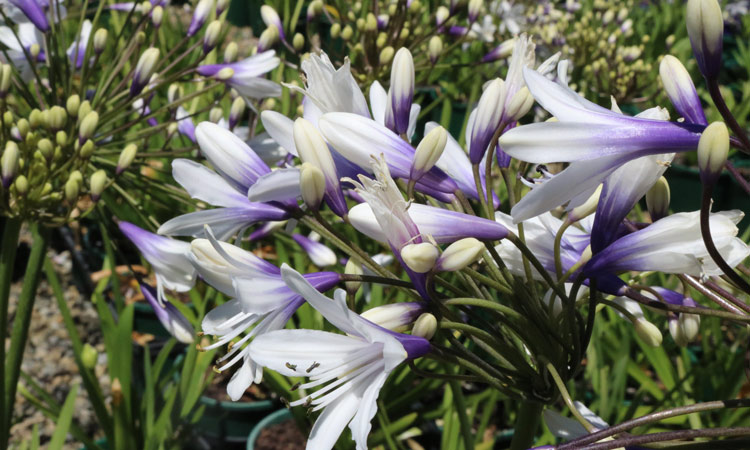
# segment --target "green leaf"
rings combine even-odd
[[[57,421],[57,425],[54,432],[48,447],[51,450],[57,450],[61,449],[65,442],[66,437],[71,424],[75,406],[75,400],[77,396],[79,386],[76,383],[68,394],[58,417]]]

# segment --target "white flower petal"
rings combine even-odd
[[[208,168],[194,161],[186,159],[175,159],[172,163],[172,174],[174,178],[188,193],[192,198],[203,201],[214,206],[233,207],[241,207],[247,204],[246,198],[236,190],[220,176]]]

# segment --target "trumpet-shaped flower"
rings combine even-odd
[[[24,79],[31,76],[31,66],[25,52],[29,52],[32,45],[42,45],[44,41],[42,33],[30,22],[21,22],[15,35],[12,29],[6,26],[0,26],[0,43],[7,47],[7,55],[10,60],[8,62],[14,65],[19,71]],[[46,57],[43,51],[40,51],[36,61],[40,62],[45,61]],[[4,55],[0,55],[2,60],[5,59]]]
[[[11,10],[5,13],[19,23],[21,18],[19,13],[19,11],[38,29],[43,32],[47,32],[50,28],[49,21],[45,12],[44,6],[46,2],[35,0],[0,0],[0,6]]]
[[[325,245],[315,240],[297,233],[293,233],[292,237],[308,255],[313,263],[314,264],[319,267],[325,267],[333,265],[337,263],[336,253]]]
[[[269,97],[278,97],[281,93],[281,86],[276,82],[263,78],[261,76],[277,67],[280,61],[272,49],[249,57],[241,61],[232,63],[204,65],[197,68],[197,72],[201,75],[218,79],[237,90],[242,96],[257,99]]]
[[[190,257],[201,275],[216,288],[235,298],[215,308],[206,315],[202,323],[202,329],[206,334],[218,336],[218,340],[205,349],[217,348],[242,336],[218,362],[226,362],[217,370],[224,371],[242,360],[242,366],[232,377],[227,389],[230,398],[237,401],[250,385],[261,381],[263,364],[259,364],[250,352],[246,342],[265,333],[283,328],[297,309],[304,303],[304,299],[285,284],[281,277],[279,268],[236,246],[212,240],[194,240]],[[317,290],[326,291],[338,283],[341,275],[331,272],[320,272],[304,276]]]
[[[191,289],[196,279],[196,272],[187,256],[190,248],[189,243],[172,239],[149,232],[140,228],[133,224],[124,221],[119,223],[120,230],[134,243],[146,260],[151,264],[155,273],[157,282],[157,297],[160,303],[164,305],[164,289],[180,292],[185,292]]]
[[[249,346],[251,356],[261,364],[286,376],[306,376],[311,380],[299,387],[303,389],[325,386],[313,393],[291,404],[295,405],[310,404],[314,410],[323,410],[312,428],[307,445],[307,449],[329,449],[333,447],[342,431],[349,424],[357,450],[367,449],[367,437],[371,428],[370,423],[376,412],[379,392],[391,372],[404,361],[422,356],[430,350],[430,344],[426,339],[397,333],[385,329],[361,317],[346,307],[344,291],[337,291],[333,301],[321,294],[301,275],[285,265],[282,269],[282,278],[292,290],[303,297],[331,323],[347,334],[343,335],[314,330],[279,330],[257,337]]]
[[[575,199],[588,198],[589,194],[622,164],[642,156],[692,150],[696,148],[703,126],[670,122],[654,118],[657,110],[653,110],[641,117],[629,117],[617,112],[608,110],[584,99],[562,82],[552,82],[534,71],[525,68],[524,75],[528,87],[538,102],[557,117],[558,122],[539,123],[517,127],[501,136],[499,143],[508,155],[521,160],[536,163],[561,162],[573,162],[565,170],[531,191],[512,210],[514,221],[519,222]]]
[[[70,60],[75,66],[76,69],[80,69],[83,65],[86,51],[92,31],[92,24],[90,20],[85,20],[82,25],[80,34],[70,46],[67,51],[67,54]]]
[[[383,126],[386,126],[386,113],[388,106],[388,94],[379,82],[376,79],[370,87],[369,94],[370,106],[373,119]],[[417,119],[421,110],[421,105],[412,102],[409,112],[408,125],[405,134],[410,141],[416,130]]]
[[[163,304],[159,302],[158,295],[151,286],[142,283],[140,286],[142,294],[153,310],[157,318],[168,332],[180,342],[187,344],[194,342],[194,328],[187,319],[172,303],[165,299]]]

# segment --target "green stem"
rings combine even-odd
[[[3,345],[0,345],[0,361],[5,361],[5,348],[4,341],[7,334],[7,322],[9,297],[11,281],[14,265],[16,252],[22,221],[16,217],[5,220],[1,246],[0,247],[0,336],[3,340]],[[5,391],[1,389],[0,396],[0,443],[6,443],[8,439],[8,435],[9,427],[3,426],[6,422],[5,409]],[[4,386],[4,370],[0,370],[0,387]]]
[[[453,395],[453,399],[455,403],[455,407],[459,418],[461,432],[464,443],[465,450],[472,450],[474,447],[471,426],[468,416],[466,402],[461,389],[460,382],[456,380],[451,380],[449,383]]]
[[[524,400],[521,404],[516,423],[514,427],[514,433],[511,443],[510,450],[524,450],[530,448],[533,444],[536,432],[540,422],[543,406],[541,403],[529,400]]]
[[[12,415],[16,390],[25,346],[28,336],[28,332],[37,288],[50,237],[50,229],[33,222],[31,229],[33,240],[32,248],[26,268],[21,294],[19,298],[12,330],[10,349],[5,363],[5,405],[3,405],[6,414],[5,418],[4,429],[9,430],[12,420]]]

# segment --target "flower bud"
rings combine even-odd
[[[40,110],[35,108],[29,114],[29,122],[30,126],[32,129],[36,129],[42,126],[43,124],[42,115]]]
[[[80,145],[79,156],[83,159],[87,159],[92,155],[95,148],[93,141],[89,139],[81,146]]]
[[[48,126],[54,131],[61,129],[64,126],[67,119],[67,114],[65,108],[56,105],[50,108]]]
[[[136,155],[137,151],[137,146],[131,143],[126,146],[121,153],[119,157],[117,166],[116,170],[116,174],[119,175],[130,166],[134,159]]]
[[[342,31],[341,26],[339,23],[334,23],[333,25],[332,23],[330,30],[330,34],[333,39],[335,39],[339,37]]]
[[[420,303],[396,303],[384,305],[369,309],[361,314],[362,317],[382,327],[392,331],[402,333],[408,330],[422,312],[424,308]]]
[[[17,195],[23,196],[27,193],[29,188],[29,184],[28,180],[25,175],[22,174],[17,176],[13,184],[14,184]]]
[[[448,8],[444,6],[439,6],[436,12],[436,26],[440,26],[449,18],[451,14]]]
[[[148,83],[155,69],[160,57],[160,49],[152,47],[143,52],[139,59],[135,69],[130,89],[130,95],[135,96],[139,94]]]
[[[420,179],[426,172],[430,171],[440,158],[445,148],[447,141],[447,131],[441,126],[436,126],[425,135],[418,145],[414,154],[410,174],[410,179],[416,181]]]
[[[230,110],[229,119],[229,128],[234,129],[237,124],[238,124],[244,113],[246,108],[246,100],[242,97],[238,97],[233,100]]]
[[[468,5],[468,18],[470,23],[475,22],[479,15],[481,11],[483,4],[483,0],[469,0]]]
[[[282,40],[285,39],[282,22],[278,14],[273,7],[268,5],[264,5],[260,7],[261,18],[268,28],[275,27],[277,28],[278,35],[280,36]]]
[[[300,168],[300,187],[301,195],[306,206],[311,210],[316,211],[319,207],[325,193],[326,185],[324,174],[319,168],[308,162],[304,162]]]
[[[91,198],[94,202],[98,201],[102,193],[105,188],[108,181],[107,176],[105,171],[100,169],[94,173],[91,177],[90,182],[90,190]]]
[[[159,28],[162,22],[163,18],[163,13],[164,13],[163,9],[161,5],[158,5],[153,8],[153,10],[151,14],[151,19],[152,23],[155,28]]]
[[[54,146],[52,142],[47,138],[43,138],[37,143],[37,147],[45,159],[49,161],[52,157],[54,152]]]
[[[437,60],[441,54],[443,50],[443,46],[442,37],[436,35],[429,39],[428,46],[428,56],[432,64],[435,64]]]
[[[352,275],[362,275],[364,272],[361,264],[355,257],[350,257],[345,267],[345,274]],[[362,284],[358,281],[346,281],[345,286],[347,291],[350,295],[354,295]]]
[[[687,29],[693,52],[701,72],[706,78],[715,79],[718,75],[720,69],[723,44],[723,31],[724,25],[721,8],[717,0],[688,0],[687,5],[686,17]]]
[[[670,319],[668,324],[670,332],[675,342],[679,346],[684,347],[696,339],[700,329],[700,315],[687,313],[679,313],[677,319]]]
[[[69,178],[69,180],[74,180],[78,183],[79,187],[83,185],[83,177],[80,171],[76,170],[74,170],[70,173]]]
[[[722,122],[713,122],[704,130],[699,141],[697,153],[701,179],[704,185],[709,185],[715,183],[723,169],[727,159],[729,148],[729,135],[726,125]]]
[[[81,358],[82,364],[86,369],[93,370],[96,365],[98,357],[98,353],[96,349],[92,346],[86,342],[82,349]]]
[[[34,60],[38,60],[39,55],[41,51],[41,48],[39,44],[35,43],[29,47],[29,53],[33,61]]]
[[[646,200],[647,208],[651,218],[652,222],[656,221],[668,215],[670,203],[670,190],[669,185],[665,177],[661,176],[646,194]]]
[[[210,23],[206,29],[204,36],[203,44],[203,48],[204,54],[208,54],[212,50],[214,49],[219,40],[221,32],[221,23],[219,20],[215,20]]]
[[[439,252],[436,246],[427,242],[414,244],[408,244],[403,247],[400,252],[400,256],[401,258],[408,268],[417,273],[425,273],[430,271],[434,266],[439,256]]]
[[[0,97],[5,97],[10,87],[12,68],[9,64],[2,64],[0,67]]]
[[[140,12],[145,15],[150,13],[152,8],[152,3],[148,0],[144,0],[141,4]]]
[[[239,48],[235,42],[230,42],[226,47],[224,52],[223,59],[224,63],[231,63],[235,61],[237,57]]]
[[[8,188],[12,182],[18,168],[20,158],[18,145],[12,141],[7,141],[5,148],[0,159],[1,180],[3,188]]]
[[[457,271],[462,269],[476,261],[482,254],[485,248],[484,244],[480,241],[474,238],[463,238],[449,245],[446,249],[440,256],[436,264],[436,271]]]
[[[64,187],[64,193],[66,202],[70,205],[74,204],[78,198],[80,191],[80,184],[77,179],[72,176],[68,178]]]
[[[379,58],[379,63],[382,65],[386,65],[386,64],[390,63],[393,58],[395,51],[392,46],[388,46],[384,48],[380,51]]]
[[[412,329],[411,335],[425,338],[425,339],[429,340],[433,337],[436,332],[437,328],[437,320],[433,314],[429,313],[422,313],[415,322]]]
[[[225,67],[220,70],[216,75],[216,79],[220,80],[221,81],[226,81],[230,79],[234,76],[235,72],[231,67]]]
[[[371,12],[367,14],[365,24],[365,30],[369,32],[372,32],[377,31],[377,20],[375,16],[372,12]]]
[[[79,109],[81,103],[79,95],[75,94],[67,98],[66,104],[66,110],[68,114],[72,117],[77,117]]]
[[[636,317],[634,321],[632,322],[635,328],[636,333],[645,343],[653,347],[657,347],[661,345],[663,337],[659,329],[653,324],[647,320],[641,317]]]
[[[599,184],[593,194],[582,204],[574,208],[569,212],[567,220],[571,223],[574,223],[592,214],[596,211],[601,194],[603,185]]]
[[[92,109],[89,100],[85,100],[80,103],[80,104],[77,115],[79,121],[81,120],[88,115],[88,113],[92,111]]]
[[[214,123],[218,123],[223,117],[223,111],[220,107],[216,106],[218,107],[213,107],[209,112],[209,121]]]
[[[293,48],[297,51],[301,51],[303,49],[305,42],[304,36],[300,33],[295,33],[295,34],[292,41]]]
[[[309,5],[307,11],[307,17],[306,17],[308,22],[312,20],[313,18],[321,13],[323,9],[323,4],[321,0],[313,0]]]
[[[82,119],[79,128],[79,141],[82,143],[87,139],[91,137],[94,133],[98,124],[99,116],[96,111],[91,111]]]
[[[659,71],[660,77],[668,96],[678,113],[691,123],[706,125],[707,121],[699,98],[694,84],[688,72],[681,62],[675,57],[667,54],[662,60],[660,64]]]
[[[29,133],[30,129],[30,125],[28,120],[24,118],[22,118],[17,121],[16,125],[21,139],[25,139],[26,135]]]
[[[216,17],[219,17],[226,10],[227,10],[230,5],[230,0],[217,0],[216,5]]]
[[[503,106],[506,95],[506,90],[505,83],[501,78],[497,78],[490,82],[480,98],[477,108],[473,127],[470,140],[470,159],[472,164],[479,164],[483,158],[496,131],[500,124],[503,114]]]
[[[66,132],[63,130],[61,130],[56,133],[55,140],[56,138],[56,144],[59,146],[63,146],[67,144],[67,140],[68,136]]]
[[[516,38],[506,40],[497,46],[492,50],[485,55],[482,59],[483,62],[490,62],[505,58],[511,55],[515,46],[516,42]]]
[[[508,121],[513,122],[518,120],[526,114],[530,110],[534,103],[534,99],[527,86],[524,86],[515,93],[506,108],[505,114]]]
[[[391,69],[390,88],[388,92],[388,101],[385,116],[385,125],[397,134],[402,135],[406,133],[408,129],[409,121],[415,86],[415,76],[413,59],[410,51],[406,48],[401,48],[396,52]]]
[[[190,37],[196,34],[203,25],[207,19],[211,11],[213,4],[213,0],[199,0],[195,7],[191,21],[188,29],[187,36]]]
[[[353,34],[353,30],[351,26],[347,25],[346,25],[341,32],[341,38],[346,41],[350,40],[352,38]]]
[[[102,53],[106,47],[107,40],[108,36],[108,31],[104,28],[100,28],[94,33],[93,44],[94,51],[97,55]]]

